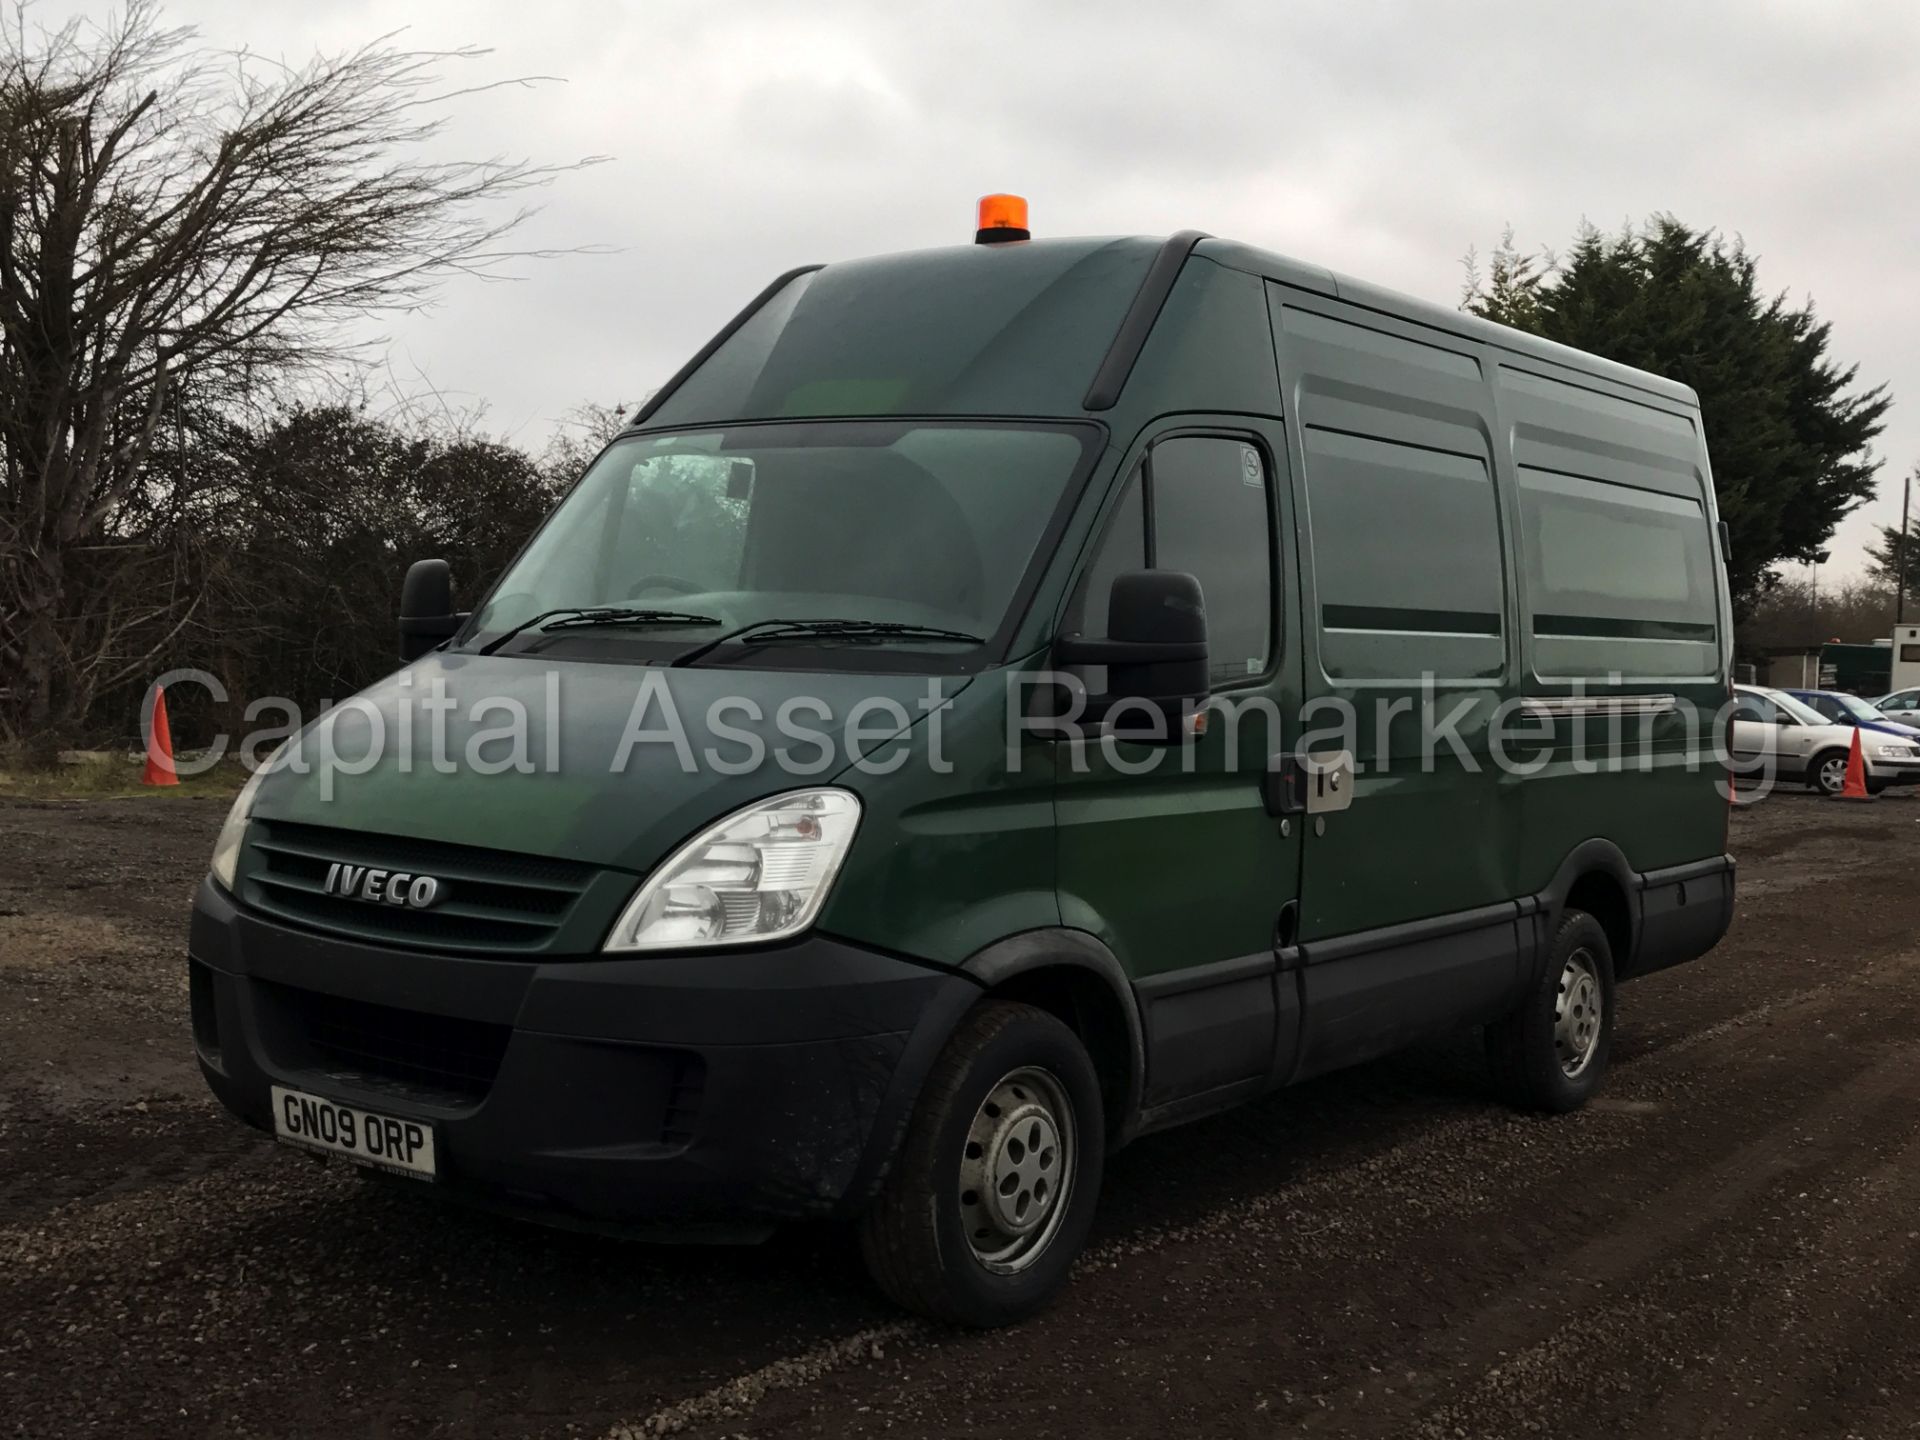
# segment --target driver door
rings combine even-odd
[[[1278,972],[1276,945],[1296,913],[1302,828],[1295,818],[1268,813],[1262,779],[1300,705],[1296,605],[1283,537],[1289,524],[1284,442],[1277,422],[1195,418],[1167,424],[1137,444],[1099,538],[1083,566],[1061,632],[1105,636],[1107,593],[1115,574],[1149,568],[1190,572],[1200,581],[1208,618],[1211,679],[1216,704],[1203,733],[1164,747],[1102,738],[1097,731],[1057,742],[1058,887],[1063,924],[1099,936],[1128,972],[1138,1000],[1146,1038],[1145,1108],[1209,1109],[1259,1091],[1291,1074],[1300,1016],[1295,976]],[[1104,692],[1105,674],[1085,674],[1090,693]]]

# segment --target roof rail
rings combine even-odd
[[[1209,238],[1203,231],[1180,231],[1167,239],[1154,258],[1098,369],[1083,402],[1084,409],[1095,411],[1110,409],[1116,402],[1190,253],[1200,241]]]

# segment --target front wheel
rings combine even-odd
[[[1571,909],[1564,915],[1535,988],[1508,1016],[1486,1028],[1486,1048],[1497,1086],[1510,1102],[1523,1109],[1565,1112],[1582,1107],[1601,1085],[1609,1060],[1615,993],[1613,959],[1605,930],[1590,913]]]
[[[937,1060],[918,1101],[897,1161],[861,1225],[861,1247],[868,1269],[890,1299],[929,1318],[979,1327],[1004,1325],[1026,1317],[1055,1298],[1089,1231],[1103,1170],[1105,1122],[1097,1076],[1079,1037],[1053,1016],[1029,1005],[990,1001],[969,1013]]]
[[[1830,797],[1838,796],[1843,790],[1850,758],[1848,752],[1835,750],[1817,757],[1810,768],[1811,785],[1825,796]]]

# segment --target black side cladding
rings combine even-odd
[[[770,300],[795,279],[825,268],[821,263],[796,267],[780,275],[765,288],[724,327],[718,332],[639,408],[628,421],[625,428],[635,428],[643,424],[673,393]]]
[[[1154,258],[1082,403],[1089,412],[1108,409],[1115,405],[1190,254],[1200,241],[1209,238],[1203,231],[1182,231],[1168,238]]]

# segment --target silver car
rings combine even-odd
[[[1908,689],[1887,695],[1873,702],[1874,706],[1889,718],[1903,723],[1920,724],[1920,690]]]
[[[1856,727],[1836,723],[1783,691],[1736,685],[1732,748],[1736,764],[1758,768],[1770,757],[1777,779],[1803,782],[1830,796],[1842,790]],[[1862,730],[1860,736],[1868,789],[1877,793],[1891,784],[1920,780],[1920,746],[1903,737]]]

